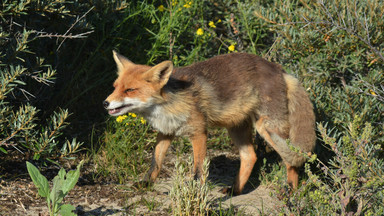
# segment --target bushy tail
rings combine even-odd
[[[299,83],[297,79],[292,76],[288,74],[284,74],[284,78],[287,85],[288,108],[289,112],[289,119],[290,129],[289,136],[291,144],[299,148],[304,152],[310,152],[314,150],[315,145],[316,141],[315,126],[315,117],[312,104],[305,90]],[[305,160],[297,160],[303,162],[297,162],[302,164]],[[301,165],[299,164],[291,164],[294,165]]]

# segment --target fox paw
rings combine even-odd
[[[234,195],[233,194],[233,187],[225,187],[219,191],[222,193],[230,196]]]
[[[220,192],[229,196],[234,196],[241,195],[241,193],[236,192],[234,189],[234,187],[226,187],[222,189],[221,188]]]

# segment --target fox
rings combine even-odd
[[[287,183],[291,188],[296,189],[299,183],[299,168],[305,163],[306,158],[302,153],[309,153],[313,151],[316,143],[314,108],[306,91],[295,77],[285,72],[279,64],[268,61],[254,54],[240,53],[233,53],[221,55],[183,67],[175,67],[171,61],[164,61],[154,66],[135,64],[126,57],[113,50],[113,58],[117,67],[117,78],[113,84],[114,90],[103,102],[103,106],[111,116],[118,116],[130,112],[137,113],[144,117],[153,128],[158,131],[150,168],[141,183],[153,184],[158,176],[167,151],[174,137],[179,136],[184,136],[190,139],[193,151],[193,174],[195,179],[199,179],[202,174],[203,161],[206,157],[207,147],[207,135],[209,127],[225,127],[233,143],[238,148],[240,159],[240,168],[232,186],[228,190],[234,195],[241,195],[257,160],[254,148],[253,139],[255,131],[279,154],[286,167],[287,173]],[[294,150],[290,145],[298,148],[300,152]]]

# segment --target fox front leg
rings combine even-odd
[[[203,174],[203,165],[206,154],[207,146],[206,147],[207,137],[207,133],[205,132],[203,133],[195,134],[195,135],[191,137],[191,140],[193,148],[193,154],[194,168],[193,166],[194,179],[200,179],[202,174]]]
[[[154,182],[158,176],[163,162],[167,151],[174,137],[173,135],[169,135],[163,134],[159,132],[157,136],[157,143],[155,149],[153,153],[151,166],[143,181],[135,185],[136,188],[146,187]]]
[[[173,135],[167,135],[160,133],[157,136],[157,143],[155,149],[153,153],[151,166],[149,170],[145,179],[150,181],[153,182],[155,181],[160,171],[163,162],[167,151],[172,141],[173,137]]]

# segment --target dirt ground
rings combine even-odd
[[[131,186],[134,182],[123,185],[119,184],[110,184],[107,182],[91,182],[91,171],[92,169],[91,164],[85,165],[81,172],[81,176],[78,183],[73,190],[71,190],[63,202],[71,204],[76,207],[76,214],[85,216],[92,215],[171,215],[171,202],[168,195],[171,187],[171,178],[174,167],[175,158],[168,154],[160,176],[152,189],[141,191],[134,190]],[[259,185],[258,181],[252,176],[250,180],[254,185],[250,183],[247,184],[243,195],[230,197],[220,192],[224,187],[228,187],[232,182],[238,172],[239,162],[236,155],[228,153],[222,153],[209,152],[209,158],[211,159],[208,178],[213,186],[209,198],[214,209],[219,209],[223,212],[227,211],[228,215],[275,215],[281,203],[277,199],[272,196],[273,190],[265,185]],[[25,161],[20,161],[14,160],[4,169],[6,163],[2,163],[0,183],[0,215],[48,215],[46,204],[44,199],[39,197],[37,193],[37,189],[29,177],[26,170]],[[44,171],[42,173],[50,180],[58,173],[58,167]]]

